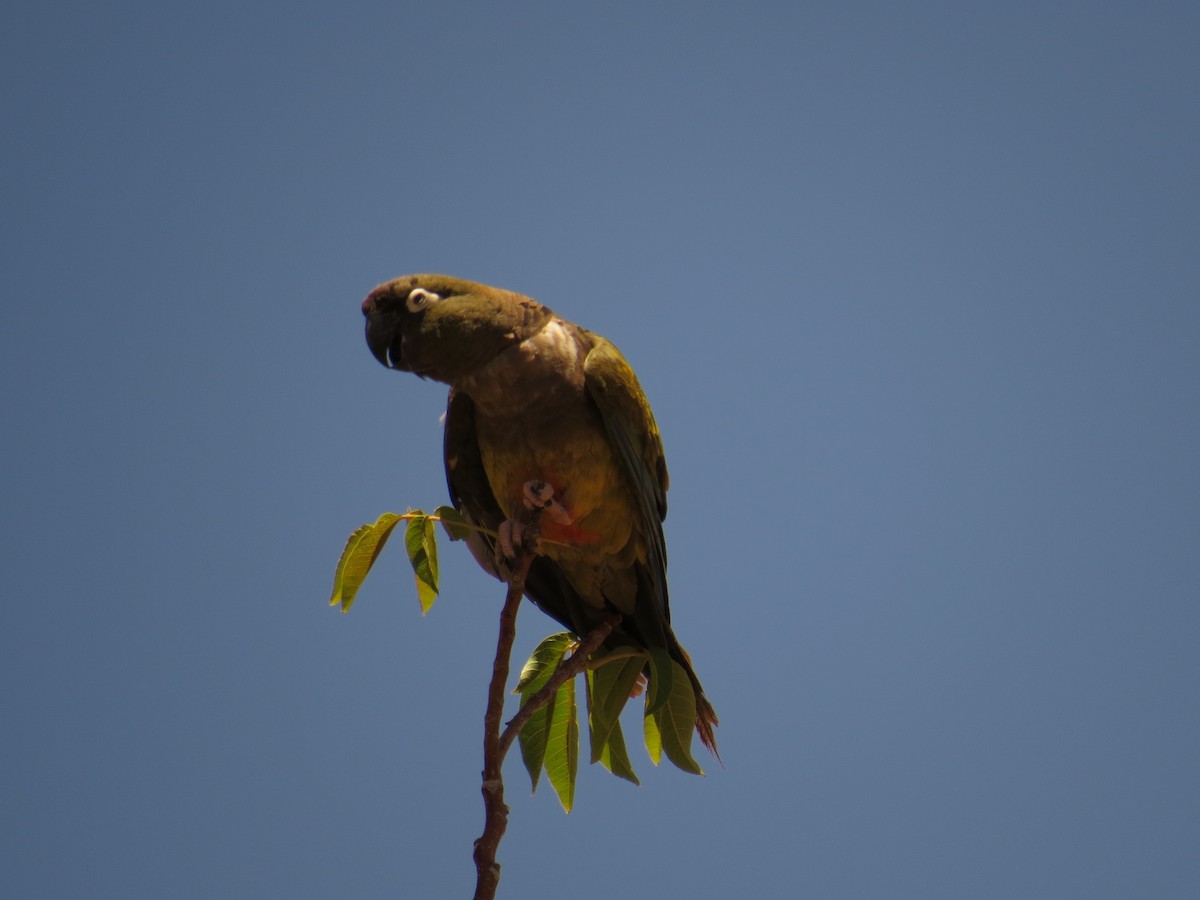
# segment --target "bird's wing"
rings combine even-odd
[[[670,622],[666,575],[667,557],[661,522],[666,516],[668,476],[660,435],[648,402],[632,369],[614,345],[599,336],[588,333],[593,342],[584,365],[586,391],[598,410],[609,438],[636,497],[639,530],[646,542],[648,550],[648,578],[663,622]]]
[[[490,486],[482,460],[476,434],[474,404],[465,393],[450,390],[444,429],[444,459],[448,490],[453,505],[474,524],[496,532],[503,521],[504,516]],[[472,553],[482,567],[499,577],[495,564],[494,541],[490,536],[472,530],[467,542]]]

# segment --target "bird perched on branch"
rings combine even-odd
[[[606,610],[615,609],[624,616],[606,645],[664,649],[688,673],[696,698],[696,729],[704,745],[714,752],[717,717],[670,625],[666,569],[667,557],[661,522],[665,516],[668,478],[660,436],[647,400],[631,367],[613,344],[523,295],[443,275],[419,274],[397,278],[374,289],[363,302],[368,347],[382,365],[446,383],[451,387],[445,424],[445,468],[452,502],[470,520],[499,534],[498,540],[474,533],[471,547],[482,567],[503,579],[504,563],[520,545],[519,521],[523,510],[542,508],[539,551],[527,573],[526,594],[534,603],[576,635],[586,635]]]

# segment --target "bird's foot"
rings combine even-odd
[[[561,525],[570,525],[574,520],[565,507],[554,498],[554,489],[549,483],[539,480],[530,480],[523,485],[524,503],[527,509],[539,509],[550,516],[555,522]]]
[[[503,521],[499,526],[498,531],[497,552],[498,562],[515,560],[522,543],[524,532],[524,525],[520,520],[511,518]]]
[[[517,559],[523,551],[533,551],[534,547],[525,547],[527,533],[526,524],[531,514],[539,513],[549,516],[555,523],[565,526],[572,524],[574,519],[564,506],[554,498],[554,488],[547,482],[535,479],[523,484],[523,506],[530,512],[523,518],[508,518],[499,525],[495,553],[497,567],[502,576],[513,571]]]

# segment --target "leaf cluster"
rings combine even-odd
[[[630,760],[619,718],[629,699],[643,694],[644,674],[649,671],[650,691],[645,693],[644,742],[654,765],[659,764],[663,754],[680,769],[697,774],[704,774],[689,751],[695,720],[695,698],[684,669],[662,652],[625,647],[595,652],[586,662],[585,696],[592,765],[598,762],[614,775],[639,785]],[[565,810],[571,811],[578,765],[579,735],[575,681],[572,677],[562,682],[548,702],[533,713],[519,734],[521,754],[535,792],[543,769]],[[525,664],[514,692],[521,694],[522,709],[544,688],[579,645],[574,636],[563,631],[543,639]]]
[[[383,513],[376,522],[362,525],[349,536],[336,568],[330,605],[340,607],[343,612],[348,612],[364,580],[399,522],[406,521],[405,546],[414,574],[418,598],[423,614],[428,612],[439,592],[438,558],[434,522],[441,522],[451,540],[463,540],[471,530],[482,530],[471,524],[453,507],[441,506],[431,515],[419,510],[410,510],[403,514]]]
[[[643,739],[652,762],[658,766],[664,754],[678,769],[703,775],[690,750],[696,715],[695,695],[684,669],[661,648],[618,647],[598,649],[585,662],[585,697],[592,764],[599,763],[615,775],[638,785],[625,742],[619,718],[630,698],[644,693]],[[429,515],[420,510],[382,514],[375,523],[365,524],[350,534],[337,566],[330,603],[348,612],[360,587],[399,522],[406,521],[404,544],[413,572],[422,614],[427,613],[438,594],[438,561],[435,522],[440,522],[451,540],[462,540],[473,530],[482,531],[452,507],[442,506]],[[578,768],[580,730],[575,677],[566,677],[541,704],[534,707],[517,735],[523,760],[535,792],[542,770],[568,813],[572,807]],[[539,694],[579,649],[578,637],[562,631],[543,639],[524,666],[513,693],[521,694],[521,709],[540,702]]]

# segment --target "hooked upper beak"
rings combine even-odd
[[[401,348],[398,333],[398,319],[382,308],[372,293],[363,301],[362,310],[366,319],[365,334],[367,344],[373,356],[384,366],[390,368],[400,368]]]

